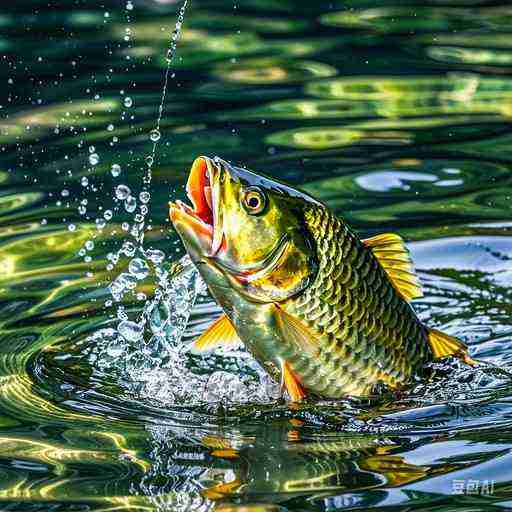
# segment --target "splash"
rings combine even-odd
[[[280,396],[279,388],[243,349],[219,358],[215,355],[205,358],[192,356],[183,338],[197,298],[206,295],[206,288],[195,268],[187,257],[173,263],[162,250],[146,246],[144,234],[151,227],[145,224],[150,208],[152,171],[156,161],[158,145],[161,140],[161,124],[172,67],[183,25],[187,4],[185,0],[180,8],[166,56],[166,65],[156,123],[149,133],[151,148],[144,160],[142,186],[138,196],[127,184],[118,183],[114,191],[114,202],[134,217],[131,223],[125,222],[120,226],[127,236],[119,249],[108,254],[106,270],[113,272],[122,264],[123,269],[109,284],[110,297],[105,303],[105,307],[116,307],[115,327],[100,330],[88,338],[89,360],[94,367],[123,383],[127,396],[169,406],[176,404],[261,401],[266,402]],[[96,219],[96,229],[103,232],[114,213],[109,209]],[[91,261],[88,251],[94,248],[94,241],[89,239],[78,253]],[[101,159],[92,145],[89,149],[89,163],[96,166]],[[119,164],[112,164],[111,176],[116,179],[123,174]],[[122,103],[126,109],[132,108],[134,100],[126,95]],[[131,31],[127,27],[125,41],[131,41]],[[85,213],[87,203],[86,199],[80,206]]]

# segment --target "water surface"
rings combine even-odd
[[[123,225],[135,216],[114,193],[120,184],[129,186],[138,202],[153,142],[149,136],[157,117],[169,41],[180,5],[173,1],[133,0],[129,2],[21,1],[5,6],[0,16],[0,115],[0,509],[5,510],[254,510],[498,510],[512,508],[512,383],[495,370],[471,370],[458,363],[440,364],[438,380],[415,385],[409,394],[367,402],[314,403],[291,409],[279,399],[243,352],[201,361],[172,357],[164,342],[127,346],[113,330],[119,324],[109,286],[128,266],[132,255],[123,243],[132,240]],[[189,165],[198,154],[218,155],[301,187],[328,204],[364,236],[392,230],[407,239],[426,294],[414,304],[422,319],[469,343],[472,356],[507,370],[512,360],[512,133],[510,122],[512,111],[512,8],[507,2],[460,0],[405,2],[247,0],[243,2],[197,0],[189,4],[170,79],[152,176],[145,247],[164,251],[168,258],[123,299],[126,316],[134,320],[159,287],[154,285],[184,253],[167,219],[167,201],[182,196]],[[182,282],[169,281],[176,322],[185,321],[197,291],[193,276]],[[182,343],[187,344],[219,311],[200,292]],[[115,267],[111,256],[125,246]],[[169,323],[166,336],[176,335]]]

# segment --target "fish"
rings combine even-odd
[[[386,390],[400,390],[409,384],[430,362],[450,356],[458,357],[468,364],[475,365],[465,344],[458,339],[426,325],[419,319],[411,304],[412,300],[422,296],[421,286],[403,239],[393,232],[362,239],[324,204],[305,192],[274,179],[233,164],[218,157],[199,156],[192,164],[185,190],[191,205],[179,200],[169,203],[170,219],[191,259],[223,313],[192,345],[192,354],[205,354],[220,347],[227,349],[243,345],[282,388],[292,403],[311,398],[365,397]]]

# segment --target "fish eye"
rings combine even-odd
[[[261,213],[265,208],[267,202],[265,194],[260,188],[256,187],[249,187],[244,190],[242,200],[242,205],[248,214],[255,215]]]

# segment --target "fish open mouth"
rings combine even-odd
[[[216,255],[222,243],[222,232],[218,229],[219,223],[218,192],[218,177],[220,169],[217,163],[210,158],[202,156],[195,159],[192,165],[186,187],[187,195],[191,203],[191,207],[178,199],[175,203],[170,203],[170,219],[180,233],[180,223],[188,230],[192,230],[202,249],[210,256]]]

